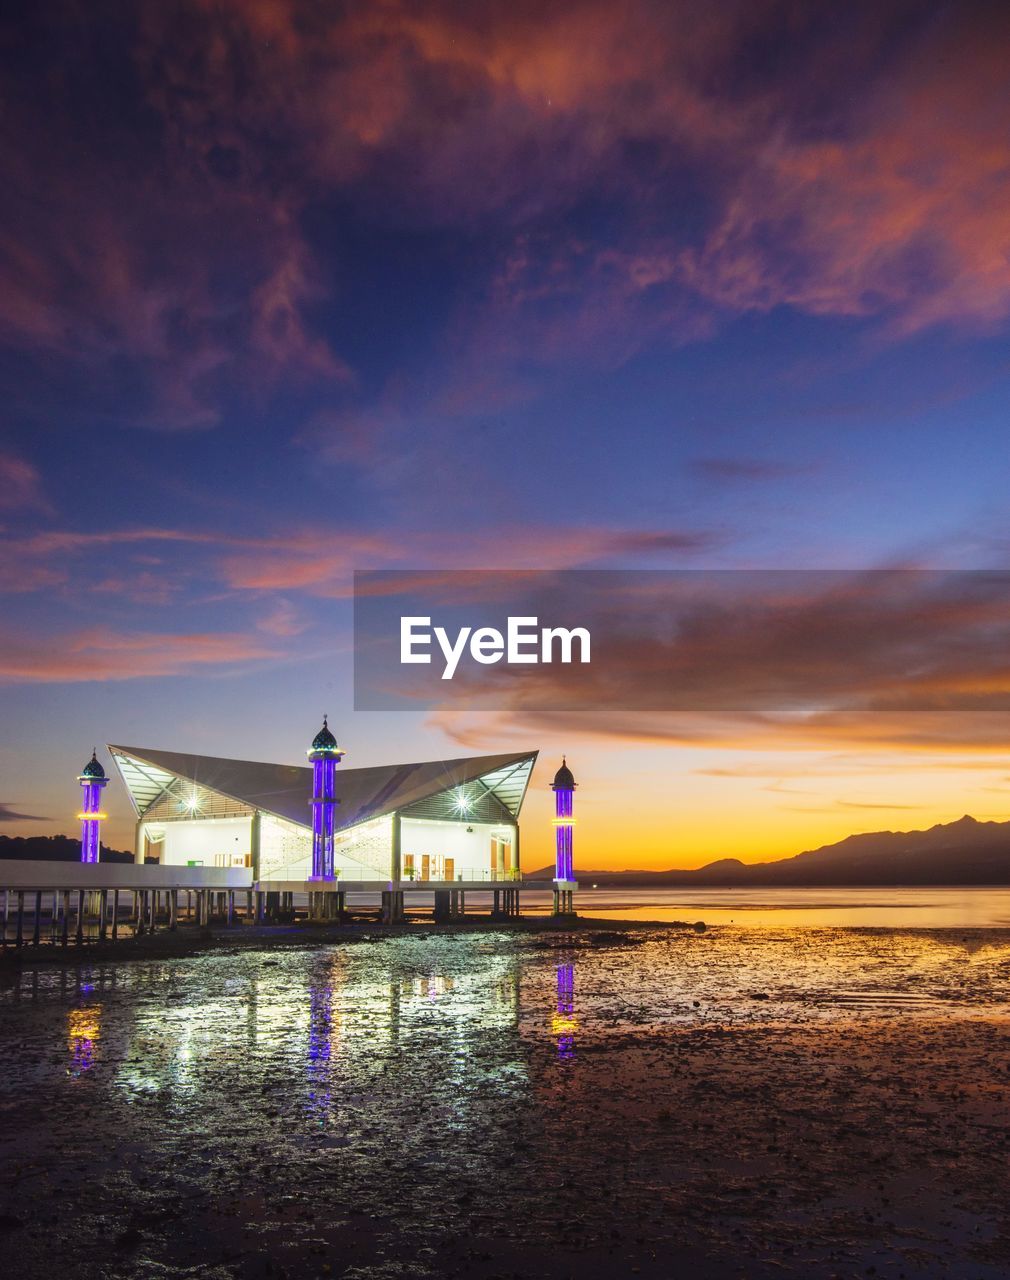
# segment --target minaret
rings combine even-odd
[[[106,816],[101,810],[101,794],[108,781],[94,749],[92,758],[85,766],[78,778],[82,791],[82,809],[78,816],[82,821],[81,838],[81,863],[98,863],[100,859],[100,822]]]
[[[335,880],[334,863],[334,841],[335,809],[338,802],[335,795],[335,769],[345,753],[339,748],[324,716],[323,727],[313,740],[308,756],[313,765],[312,814],[312,880],[331,881]]]
[[[555,793],[556,815],[554,822],[556,833],[556,868],[554,898],[555,914],[571,914],[573,893],[571,887],[575,880],[573,861],[573,800],[576,781],[563,756],[563,762],[551,785]]]

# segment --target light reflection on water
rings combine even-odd
[[[208,955],[181,961],[106,962],[68,979],[69,971],[44,967],[17,972],[0,994],[0,1031],[15,1029],[31,1007],[42,1015],[29,1023],[39,1052],[22,1057],[20,1076],[47,1075],[53,1026],[48,1009],[61,1009],[69,1075],[101,1076],[104,1086],[136,1098],[164,1091],[181,1098],[218,1086],[260,1080],[282,1114],[295,1105],[319,1128],[338,1123],[342,1110],[364,1112],[379,1097],[401,1089],[415,1107],[441,1109],[446,1124],[461,1124],[486,1090],[523,1091],[529,1054],[546,1041],[559,1063],[574,1058],[577,1044],[632,1031],[658,1034],[715,1025],[819,1022],[866,1017],[1005,1016],[1010,1012],[1010,938],[998,931],[777,930],[770,928],[693,931],[642,930],[632,935],[579,932],[533,936],[495,934],[403,936],[324,948]]]
[[[577,895],[576,907],[580,914],[612,919],[659,922],[704,920],[706,924],[780,928],[803,927],[907,928],[1010,928],[1010,887],[913,887],[694,889],[596,889],[583,885]]]
[[[287,1275],[313,1275],[319,1231],[333,1224],[381,1237],[391,1269],[356,1274],[401,1275],[402,1231],[468,1243],[476,1231],[529,1233],[553,1248],[560,1220],[581,1203],[545,1196],[545,1187],[575,1186],[587,1160],[599,1160],[595,1089],[628,1091],[630,1115],[651,1102],[642,1059],[654,1065],[693,1035],[712,1063],[724,1055],[758,1056],[766,1044],[797,1043],[778,1029],[808,1027],[819,1050],[822,1030],[870,1020],[903,1046],[962,1030],[966,1019],[1004,1020],[1010,1012],[1010,934],[972,930],[938,932],[728,928],[699,933],[689,930],[421,933],[300,949],[219,951],[183,960],[101,962],[79,970],[42,965],[0,972],[0,1100],[5,1154],[38,1152],[45,1172],[57,1150],[61,1174],[72,1161],[73,1211],[106,1230],[111,1206],[145,1207],[143,1257],[169,1266],[164,1275],[195,1275],[222,1205],[231,1213],[219,1249],[231,1257],[239,1235],[254,1249],[291,1250]],[[624,1224],[623,1172],[604,1188],[578,1232]],[[616,1150],[629,1138],[624,1111],[608,1132]],[[605,1073],[623,1060],[642,1075],[612,1080]],[[448,1274],[433,1251],[417,1275]],[[723,1035],[725,1029],[763,1027],[769,1037]],[[100,1228],[68,1236],[93,1248]],[[652,1166],[627,1195],[646,1196]]]

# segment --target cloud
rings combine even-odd
[[[422,705],[433,702],[443,719],[458,709],[485,708],[526,731],[601,733],[647,741],[754,749],[837,748],[985,751],[1010,749],[1010,660],[1010,578],[1007,574],[880,571],[857,574],[834,573],[618,574],[556,576],[549,593],[555,614],[591,630],[594,659],[589,667],[482,668],[470,678],[422,687],[429,668],[410,668],[406,690]],[[510,602],[509,613],[536,613],[517,595]]]
[[[694,470],[705,479],[723,482],[741,482],[774,480],[795,475],[802,469],[795,464],[768,459],[740,457],[713,457],[696,459],[692,465]]]
[[[283,651],[253,636],[234,633],[165,633],[141,632],[119,633],[107,628],[92,628],[74,636],[33,638],[23,633],[6,635],[0,643],[0,681],[13,683],[84,682],[181,675],[210,669],[219,676],[223,669],[240,668],[284,656]]]
[[[22,458],[8,452],[0,451],[0,511],[31,511],[51,514],[52,508],[42,489],[41,477],[36,467]]]
[[[44,817],[36,815],[31,815],[19,812],[12,808],[10,804],[4,802],[0,802],[0,824],[18,821],[47,822],[52,822],[51,818]]]
[[[53,79],[25,75],[5,101],[4,169],[12,195],[0,220],[0,339],[25,353],[63,361],[91,413],[149,427],[188,430],[211,428],[234,401],[259,408],[277,388],[356,386],[356,373],[328,338],[328,320],[356,304],[343,294],[333,208],[348,208],[374,229],[449,232],[469,263],[458,288],[450,280],[441,386],[424,388],[450,416],[514,403],[536,393],[538,369],[613,367],[652,343],[703,340],[731,316],[786,306],[812,315],[870,319],[892,340],[938,324],[992,330],[1010,315],[1004,207],[1010,124],[1002,55],[1010,30],[1006,7],[849,4],[838,24],[777,0],[709,6],[641,0],[622,6],[594,0],[465,7],[448,0],[418,6],[403,0],[321,7],[306,0],[190,0],[139,8],[112,33],[67,4],[60,21],[80,55]]]

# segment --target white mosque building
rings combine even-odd
[[[325,721],[309,752],[310,766],[303,767],[197,755],[113,744],[108,748],[128,791],[136,816],[135,862],[180,867],[248,868],[257,884],[317,881],[464,884],[520,881],[519,815],[538,752],[492,755],[354,769],[336,769],[343,754]]]

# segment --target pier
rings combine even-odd
[[[405,922],[408,910],[432,910],[435,923],[459,923],[470,915],[506,922],[520,918],[523,894],[551,892],[551,881],[336,881],[323,888],[315,880],[254,882],[249,869],[120,864],[11,861],[0,863],[0,944],[5,948],[43,945],[78,946],[141,937],[161,930],[225,928],[285,922],[338,926],[348,921],[347,895],[370,900],[355,911],[376,911],[379,922],[388,926]],[[472,896],[478,892],[490,896],[490,907],[475,911]]]

